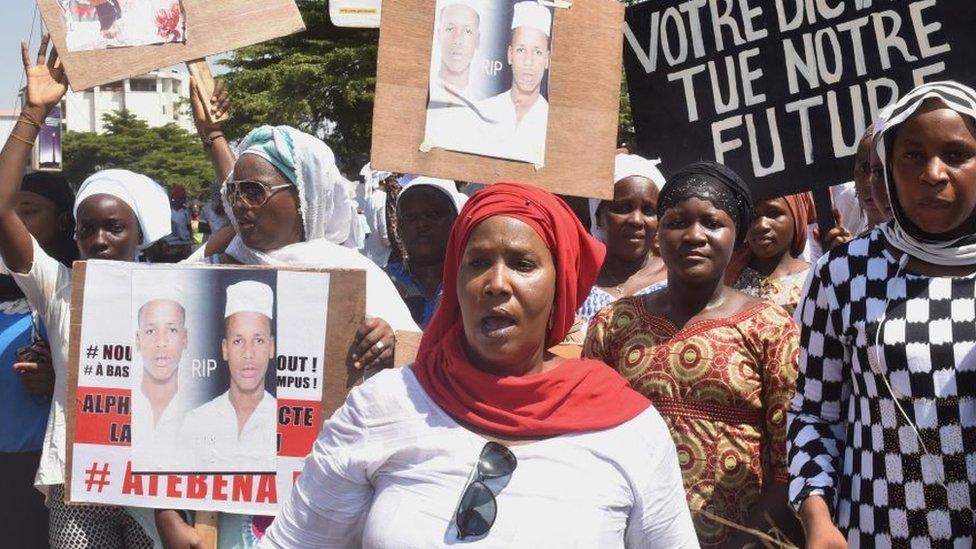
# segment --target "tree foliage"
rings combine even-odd
[[[93,173],[101,169],[121,168],[144,174],[166,186],[181,184],[186,188],[190,197],[207,199],[214,175],[211,165],[202,148],[198,137],[173,124],[153,128],[127,110],[104,114],[105,133],[67,132],[63,139],[64,174],[70,182],[76,186]]]
[[[379,30],[342,28],[333,26],[328,16],[328,5],[320,0],[297,0],[307,28],[305,32],[237,50],[231,58],[220,61],[229,71],[223,76],[227,81],[233,106],[232,119],[226,124],[225,131],[231,139],[238,139],[254,128],[263,124],[288,124],[323,138],[332,148],[344,169],[356,171],[368,159],[371,142],[371,129]]]

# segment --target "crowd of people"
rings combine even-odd
[[[194,94],[194,120],[219,182],[210,204],[188,209],[186,191],[123,169],[98,171],[74,189],[59,175],[23,173],[39,124],[67,91],[64,73],[45,36],[34,63],[23,48],[27,83],[24,110],[0,154],[0,253],[6,273],[0,280],[0,410],[3,543],[14,547],[95,548],[202,547],[191,512],[66,504],[64,497],[71,264],[75,259],[348,268],[366,271],[366,317],[349,352],[349,365],[368,374],[324,425],[291,495],[276,518],[221,513],[219,547],[432,547],[472,542],[492,547],[954,547],[973,547],[976,471],[976,90],[954,82],[923,84],[880,113],[859,144],[849,187],[835,191],[837,225],[821,233],[810,194],[757,200],[751,183],[721,163],[697,162],[665,176],[658,161],[618,151],[611,200],[592,200],[584,213],[543,189],[517,183],[472,184],[364,169],[358,190],[324,141],[288,126],[257,127],[233,147]],[[397,332],[423,332],[413,364],[394,364]],[[211,100],[214,120],[231,108],[222,83]]]

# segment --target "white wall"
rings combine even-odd
[[[172,122],[192,132],[195,130],[189,108],[189,78],[187,74],[173,70],[153,72],[147,75],[124,81],[121,89],[113,89],[112,85],[97,87],[92,90],[77,93],[69,91],[65,99],[65,130],[102,133],[104,129],[102,115],[125,108],[155,128]],[[133,91],[132,80],[145,81],[155,81],[156,91],[140,91],[137,83]]]

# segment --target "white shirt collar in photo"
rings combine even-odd
[[[187,414],[179,437],[183,448],[188,448],[190,460],[183,465],[183,470],[205,472],[270,472],[276,470],[277,441],[276,414],[277,410],[276,398],[265,390],[260,402],[239,432],[237,415],[227,392],[198,407]]]

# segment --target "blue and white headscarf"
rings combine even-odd
[[[332,150],[320,139],[287,126],[270,126],[266,125],[253,130],[243,139],[238,148],[238,156],[253,155],[268,161],[297,188],[306,242],[321,239],[340,245],[350,239],[355,205],[349,195],[350,183],[339,171]],[[251,264],[269,264],[275,251],[261,252],[246,247],[241,239],[237,236],[228,248],[228,253],[243,262]],[[227,201],[224,187],[225,210],[237,230],[237,224],[231,206]]]

